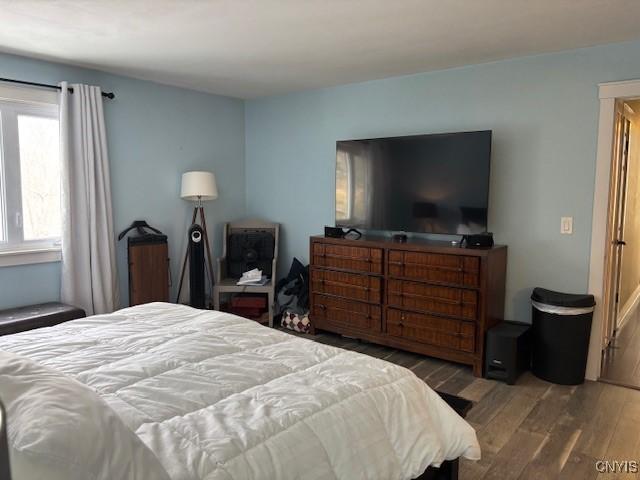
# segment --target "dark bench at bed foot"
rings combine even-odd
[[[414,480],[458,480],[459,466],[459,459],[448,461],[444,461],[439,468],[430,467],[420,476]]]
[[[414,480],[458,480],[459,459],[454,460],[443,462],[440,468],[430,467],[420,476]],[[437,392],[446,403],[456,411],[463,419],[474,404],[470,401],[458,396],[441,392]]]
[[[57,302],[49,302],[41,304],[19,307],[10,309],[0,310],[0,336],[51,326],[72,320],[86,317],[85,310],[72,306]]]
[[[465,418],[467,414],[473,405],[473,402],[458,396],[442,392],[436,391],[445,402],[458,413],[461,417]]]

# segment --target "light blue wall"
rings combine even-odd
[[[180,173],[191,168],[214,169],[219,179],[220,199],[207,205],[209,224],[216,224],[214,248],[219,251],[220,222],[249,213],[282,222],[282,267],[287,267],[293,255],[308,261],[308,237],[333,222],[333,183],[336,139],[484,129],[494,130],[489,224],[498,242],[510,245],[506,315],[521,320],[529,320],[528,298],[531,288],[538,285],[569,291],[586,291],[587,283],[598,108],[597,83],[640,77],[640,41],[538,56],[254,100],[245,102],[87,70],[0,54],[0,76],[50,83],[66,80],[97,84],[116,93],[116,101],[105,102],[111,163],[115,228],[118,232],[136,218],[145,218],[169,235],[174,281],[178,274],[190,206],[178,198]],[[0,308],[59,298],[59,265],[55,264],[0,268]],[[124,243],[118,246],[118,263],[123,304],[127,303],[126,256]],[[559,230],[560,216],[574,216],[574,235],[561,237]]]
[[[528,298],[533,287],[540,286],[567,291],[584,292],[587,286],[598,113],[598,83],[640,77],[640,43],[634,42],[523,58],[455,69],[291,94],[245,102],[247,212],[283,223],[282,264],[287,266],[293,255],[308,262],[308,237],[333,222],[335,141],[341,139],[376,137],[422,133],[493,129],[493,145],[489,227],[498,242],[509,246],[506,316],[528,322],[530,315]],[[560,216],[574,216],[574,235],[560,235]]]
[[[193,206],[179,198],[180,175],[185,171],[195,169],[213,170],[218,178],[219,200],[206,204],[207,220],[210,227],[214,226],[214,251],[219,252],[220,222],[244,216],[245,210],[244,145],[244,114],[242,101],[98,72],[13,56],[0,54],[0,76],[46,83],[57,83],[63,80],[101,85],[104,91],[114,91],[117,99],[104,101],[110,157],[114,220],[116,234],[136,219],[144,219],[168,235],[174,287],[179,273],[179,262],[186,244],[186,230]],[[0,308],[59,299],[59,263],[0,268]],[[126,243],[117,244],[121,299],[123,306],[128,303],[126,252]]]
[[[0,267],[0,309],[15,306],[28,305],[59,300],[60,288],[60,273],[59,262],[42,264],[6,267]]]

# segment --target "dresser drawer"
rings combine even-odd
[[[342,297],[350,299],[374,303],[381,303],[381,285],[382,281],[381,277],[328,270],[312,269],[311,274],[311,284],[312,292]]]
[[[313,301],[312,320],[317,328],[335,328],[339,331],[342,329],[348,330],[371,331],[379,332],[381,329],[381,308],[380,306],[323,295],[317,294],[313,294]]]
[[[454,319],[431,316],[431,315],[403,311],[389,308],[387,312],[386,327],[388,335],[441,347],[468,352],[475,352],[475,323]]]
[[[441,254],[394,250],[390,250],[388,261],[388,271],[391,276],[434,282],[458,285],[469,287],[479,287],[480,261],[477,257]]]
[[[356,247],[330,244],[318,243],[312,243],[313,256],[312,265],[316,266],[378,274],[382,274],[383,268],[382,257],[383,257],[381,248]]]
[[[478,295],[476,291],[450,287],[438,286],[402,280],[390,279],[388,283],[388,305],[398,307],[423,311],[429,313],[435,313],[458,317],[465,319],[473,320],[477,319]]]

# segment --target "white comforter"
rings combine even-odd
[[[157,457],[173,480],[288,479],[409,479],[419,476],[428,466],[461,456],[477,460],[481,454],[474,430],[409,370],[377,359],[291,336],[233,315],[170,304],[154,303],[15,335],[0,337],[0,348],[33,359],[40,364],[66,374],[94,390],[140,438]]]

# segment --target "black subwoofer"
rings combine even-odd
[[[487,331],[486,339],[485,360],[486,369],[485,376],[488,378],[505,381],[508,385],[513,385],[521,373],[529,369],[531,360],[531,354],[530,325],[524,323],[503,321]]]

